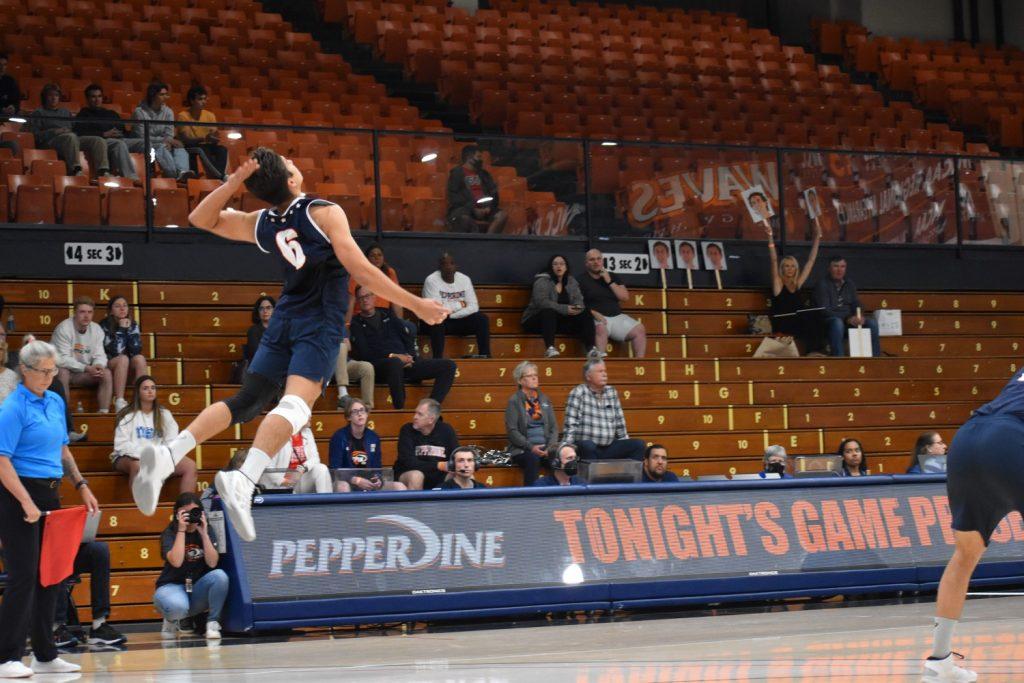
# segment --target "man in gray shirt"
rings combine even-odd
[[[28,114],[28,131],[33,134],[35,143],[38,148],[56,150],[59,159],[65,163],[67,171],[66,176],[78,175],[83,170],[79,164],[79,150],[84,151],[90,164],[93,175],[103,175],[109,172],[109,167],[106,144],[102,138],[91,136],[79,136],[72,132],[72,123],[70,111],[60,106],[61,98],[61,90],[57,84],[47,84],[41,90],[41,107]]]
[[[846,328],[862,326],[870,330],[872,345],[872,356],[881,356],[877,321],[872,318],[866,318],[863,313],[863,307],[859,299],[856,286],[846,275],[847,264],[843,256],[830,257],[828,274],[816,286],[816,298],[819,306],[823,307],[825,329],[832,356],[844,356],[844,337]]]

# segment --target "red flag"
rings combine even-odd
[[[40,560],[39,577],[40,584],[45,587],[59,583],[72,574],[74,561],[80,546],[87,515],[86,506],[76,506],[68,508],[51,511],[46,515]]]

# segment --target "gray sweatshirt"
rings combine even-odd
[[[547,309],[552,309],[561,315],[569,315],[569,305],[584,306],[583,296],[578,283],[571,275],[567,276],[565,287],[568,293],[570,305],[558,304],[558,293],[556,289],[555,282],[548,273],[540,273],[535,276],[533,285],[531,299],[522,316],[522,322],[526,321],[541,311]]]
[[[133,110],[132,118],[137,120],[174,122],[173,110],[164,104],[159,111],[153,111],[146,103],[142,103]],[[151,124],[149,128],[150,141],[162,141],[174,137],[175,133],[174,125],[168,124],[161,124],[157,125]],[[131,133],[132,137],[144,138],[144,130],[142,125],[134,125]]]

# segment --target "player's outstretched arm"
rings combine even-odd
[[[224,210],[228,203],[243,185],[246,178],[259,169],[259,163],[254,159],[250,158],[237,167],[224,183],[204,198],[189,215],[190,222],[193,226],[210,232],[224,238],[244,242],[255,243],[255,228],[259,212],[246,213],[232,210]]]
[[[408,292],[388,278],[383,272],[368,261],[352,236],[344,211],[337,205],[315,207],[316,221],[324,230],[330,240],[334,251],[339,260],[353,278],[362,285],[366,286],[376,294],[406,308],[410,309],[422,320],[429,324],[439,324],[451,312],[438,302],[418,297]]]

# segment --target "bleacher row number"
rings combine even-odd
[[[40,289],[37,294],[39,299],[44,300],[50,300],[50,291],[47,289]]]

